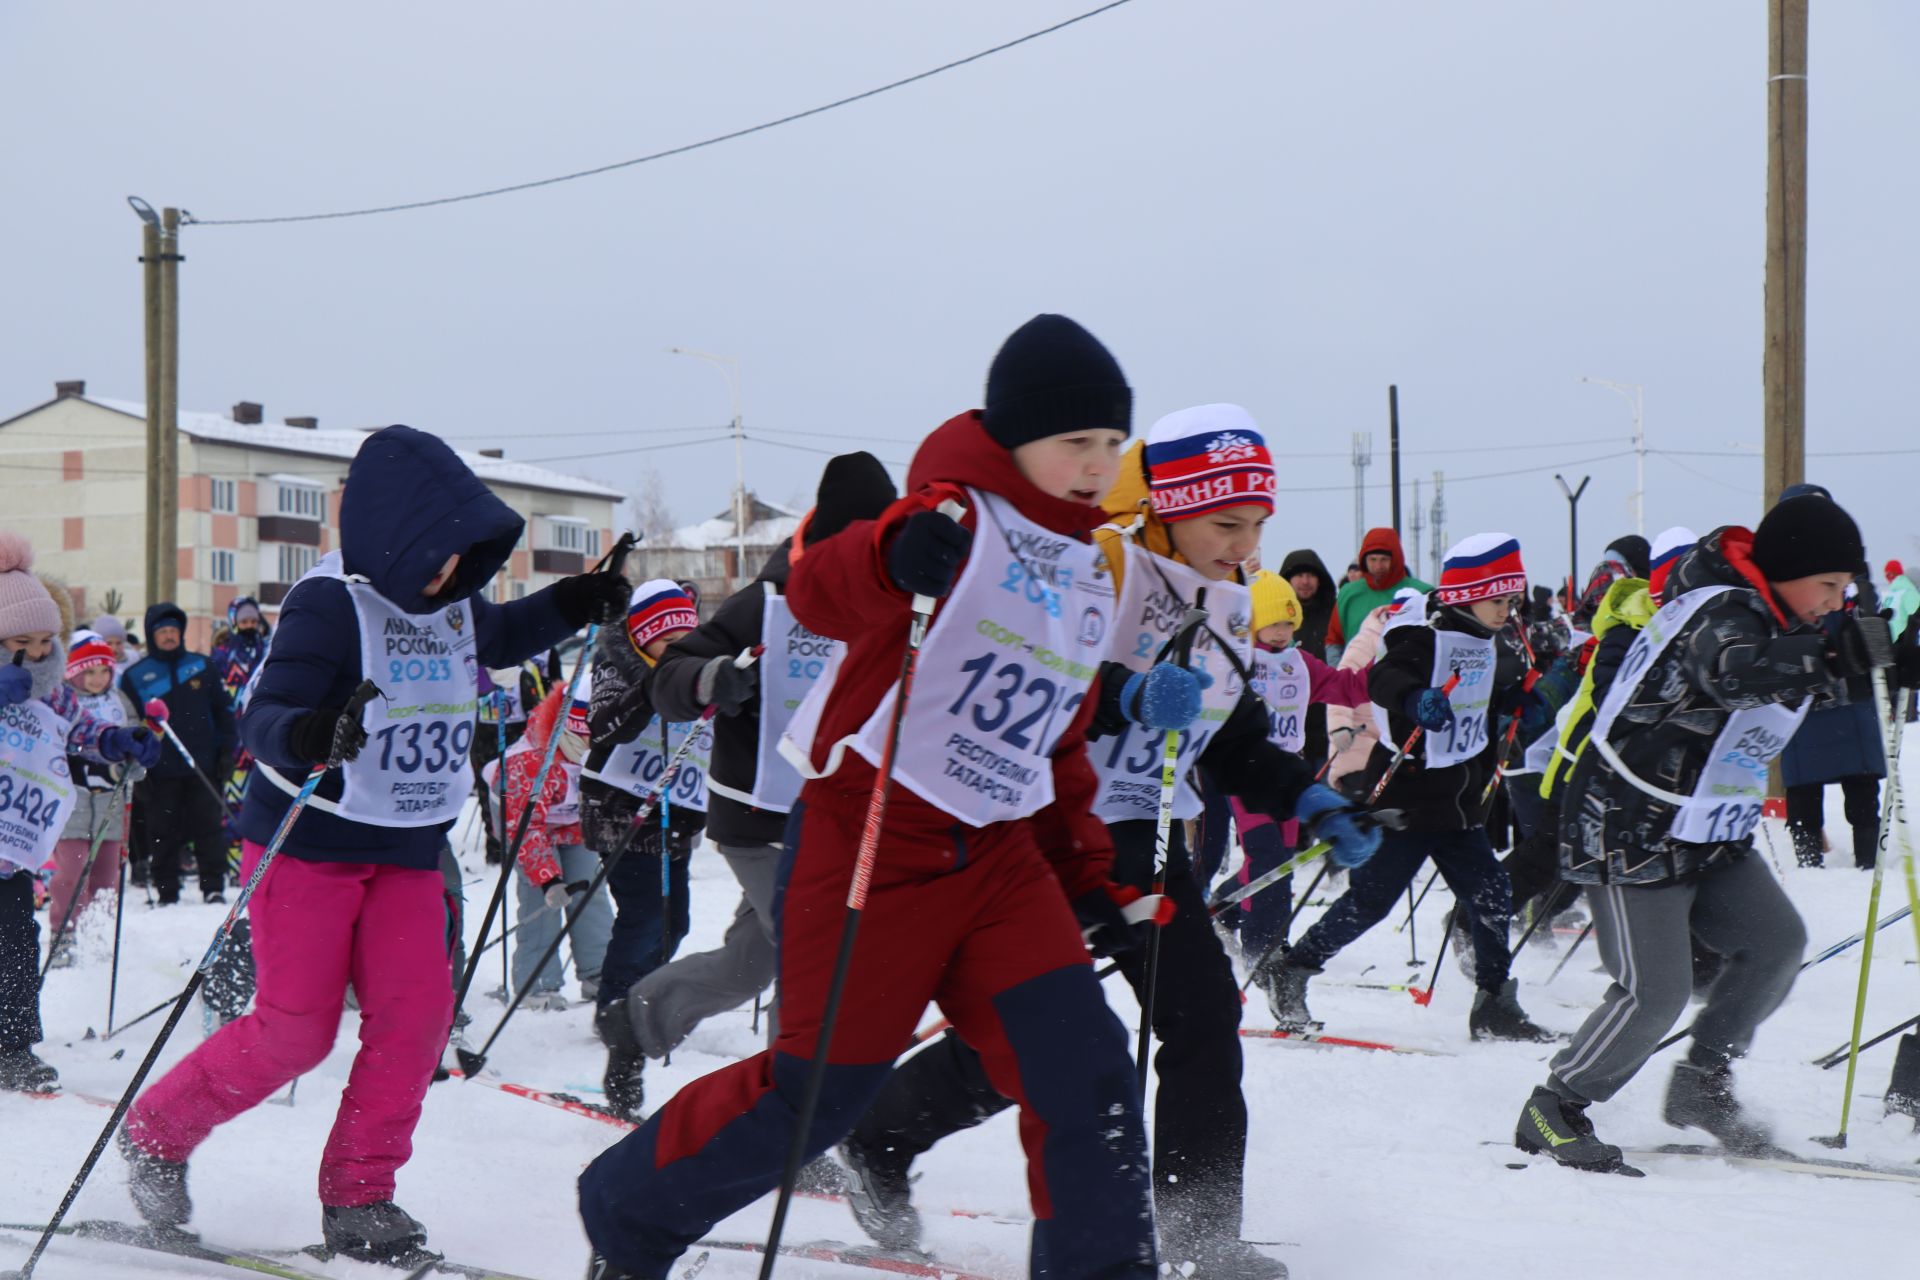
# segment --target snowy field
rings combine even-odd
[[[1510,1170],[1512,1127],[1549,1054],[1538,1046],[1474,1045],[1466,1035],[1470,987],[1449,958],[1430,1008],[1397,993],[1341,986],[1342,981],[1408,982],[1408,938],[1387,922],[1336,959],[1310,995],[1330,1034],[1395,1042],[1452,1056],[1429,1057],[1246,1040],[1252,1127],[1245,1237],[1269,1243],[1303,1280],[1349,1277],[1746,1277],[1909,1276],[1920,1187],[1733,1168],[1713,1161],[1660,1160],[1640,1181],[1537,1166]],[[587,1252],[574,1207],[574,1176],[620,1133],[606,1124],[456,1080],[433,1087],[397,1197],[452,1259],[538,1277],[578,1277]],[[193,1158],[194,1228],[224,1246],[286,1249],[318,1240],[315,1168],[356,1045],[349,1013],[333,1056],[300,1084],[294,1106],[264,1105],[219,1131]],[[1822,1072],[1808,1061],[1845,1040],[1851,1024],[1859,949],[1808,971],[1737,1072],[1742,1095],[1793,1149],[1831,1155],[1807,1140],[1838,1129],[1844,1067]],[[942,1262],[995,1276],[1025,1276],[1025,1224],[952,1215],[954,1209],[1020,1219],[1027,1211],[1013,1112],[948,1142],[920,1163],[917,1200],[927,1221],[926,1244]],[[105,1025],[111,912],[96,912],[82,933],[80,965],[52,973],[43,1003],[49,1038],[40,1050],[75,1093],[117,1097],[161,1022],[158,1016],[108,1043],[87,1036]],[[88,1101],[0,1094],[0,1221],[45,1221],[108,1114]],[[221,917],[221,907],[149,908],[136,889],[129,902],[118,1014],[123,1021],[178,990]],[[595,1098],[603,1059],[581,1004],[567,1011],[518,1014],[490,1058],[503,1079]],[[1837,793],[1829,805],[1830,867],[1781,872],[1818,949],[1861,928],[1871,876],[1851,869]],[[1518,956],[1522,1003],[1542,1025],[1571,1032],[1606,987],[1590,942],[1551,985],[1543,985],[1572,938]],[[1862,1057],[1848,1158],[1917,1170],[1920,1148],[1909,1119],[1881,1116],[1892,1042]],[[45,1280],[233,1274],[222,1269],[91,1241],[63,1240],[39,1266]],[[1880,934],[1865,1025],[1870,1035],[1920,1011],[1915,932],[1905,920]],[[1602,1137],[1629,1148],[1701,1139],[1666,1128],[1658,1113],[1674,1049],[1611,1103],[1593,1111]],[[649,1101],[757,1046],[745,1009],[705,1024],[667,1067],[648,1070]],[[720,859],[705,851],[693,863],[693,949],[716,944],[738,895]],[[108,1152],[72,1217],[134,1220],[119,1159]],[[786,1239],[865,1242],[841,1204],[798,1201]],[[474,1044],[491,1031],[502,1007],[484,994],[501,982],[496,948],[476,981]],[[1449,899],[1437,886],[1417,919],[1420,958],[1431,964]],[[475,846],[464,849],[472,930],[492,882]],[[715,1238],[763,1237],[771,1198],[719,1226]],[[787,1259],[781,1276],[847,1279],[874,1272]],[[715,1252],[703,1276],[752,1276],[757,1258]],[[201,1038],[197,1008],[161,1057],[164,1070]],[[0,1231],[0,1270],[22,1263],[31,1237]],[[337,1277],[397,1275],[359,1263],[299,1264]],[[1760,850],[1792,863],[1782,825],[1770,821]],[[1897,865],[1886,880],[1882,916],[1907,900]],[[1123,1021],[1137,1015],[1130,994],[1115,982],[1108,992]],[[1246,1025],[1272,1025],[1257,992]]]

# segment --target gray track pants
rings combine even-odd
[[[649,973],[630,989],[627,1005],[642,1050],[648,1057],[661,1058],[684,1040],[701,1020],[744,1004],[772,984],[777,968],[772,909],[781,845],[715,845],[742,888],[742,899],[718,949],[683,956]]]
[[[1733,1057],[1745,1053],[1757,1028],[1784,1000],[1795,980],[1808,938],[1800,917],[1761,859],[1751,853],[1684,883],[1642,887],[1590,886],[1587,892],[1601,958],[1614,981],[1600,1005],[1551,1064],[1550,1087],[1570,1098],[1600,1101],[1610,1098],[1638,1072],[1687,1007],[1692,985],[1691,936],[1727,959],[1694,1023],[1693,1039],[1700,1048]]]

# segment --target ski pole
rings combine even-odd
[[[507,698],[504,691],[496,688],[494,692],[496,712],[496,790],[501,836],[505,834],[509,825],[506,779],[507,768],[506,751]],[[503,992],[511,990],[511,985],[508,950],[503,944],[502,951]],[[502,907],[503,940],[508,928],[505,916],[507,905],[503,898]],[[456,1001],[456,1010],[462,1006]],[[503,851],[503,867],[506,865]]]
[[[175,996],[168,996],[153,1007],[117,1028],[111,1029],[102,1039],[111,1039],[114,1035],[127,1031],[162,1011],[174,1002],[179,997]]]
[[[1414,988],[1410,993],[1416,1005],[1427,1006],[1431,1004],[1437,981],[1454,928],[1454,922],[1462,904],[1456,902],[1455,906],[1448,914],[1443,930],[1442,943],[1436,955],[1433,971],[1428,983],[1424,989]]]
[[[867,901],[892,786],[894,766],[904,718],[913,687],[920,650],[937,603],[932,596],[915,595],[911,603],[911,619],[902,658],[890,726],[875,777],[849,887],[841,936],[796,1124],[789,1146],[758,1280],[771,1280],[800,1170],[805,1162],[808,1139],[823,1087],[835,1023],[849,975],[858,927]],[[965,509],[954,499],[941,502],[937,510],[958,522]]]
[[[1862,1052],[1910,1029],[1920,1026],[1920,1014],[1909,1019],[1859,1044],[1859,1051]],[[1829,1070],[1849,1059],[1850,1044],[1844,1043],[1822,1057],[1813,1060],[1813,1064],[1819,1066],[1824,1070]]]
[[[1436,868],[1430,875],[1429,879],[1422,888],[1417,898],[1413,899],[1406,919],[1395,928],[1395,932],[1403,932],[1413,923],[1414,913],[1423,902],[1428,893],[1433,887],[1440,875]]]
[[[1509,717],[1509,724],[1494,768],[1480,798],[1480,805],[1485,806],[1491,799],[1504,774],[1520,722],[1520,717],[1516,714]]]
[[[90,846],[68,904],[52,940],[46,960],[40,972],[40,980],[44,982],[59,948],[77,912],[79,904],[103,843],[113,805],[122,795],[137,767],[132,761],[127,761],[108,798],[108,809],[101,817],[92,835]]]
[[[1182,732],[1175,729],[1164,732],[1159,799],[1156,818],[1155,857],[1151,896],[1164,897],[1170,849],[1174,805],[1179,777],[1178,763]],[[1155,929],[1148,940],[1143,989],[1140,996],[1141,1014],[1136,1046],[1136,1063],[1140,1094],[1144,1101],[1147,1082],[1160,955],[1160,931]],[[1192,634],[1206,621],[1205,588],[1199,588],[1170,645],[1172,659],[1184,667],[1190,658]]]
[[[482,952],[495,917],[501,911],[507,888],[532,815],[532,805],[527,805],[521,812],[510,843],[504,850],[499,874],[464,974],[456,993],[454,1008],[457,1017],[474,981]],[[571,705],[589,661],[601,626],[591,622],[567,690],[565,703]],[[613,576],[621,573],[625,557],[634,542],[633,534],[626,533],[593,570],[599,572],[603,564]],[[555,755],[559,737],[557,733],[550,736],[530,794],[539,795]],[[504,812],[501,819],[504,833],[506,821]]]
[[[1584,926],[1572,945],[1556,966],[1543,985],[1550,984],[1560,973],[1592,932],[1594,927],[1593,923],[1591,920]]]
[[[344,754],[346,724],[358,725],[364,706],[381,692],[370,680],[361,681],[337,723],[328,761],[313,766],[251,874],[240,891],[183,990],[175,1000],[171,1012],[124,1091],[19,1274],[21,1280],[30,1280],[37,1264],[69,1212],[116,1130],[120,1127],[135,1098],[208,972],[231,936],[233,928],[277,856],[295,822],[327,772],[338,764]]]
[[[1289,946],[1292,926],[1299,912],[1310,900],[1332,866],[1331,861],[1323,861],[1297,902],[1290,902],[1281,936],[1263,950],[1248,970],[1248,976],[1241,986],[1242,993],[1251,988],[1265,962]]]
[[[1419,742],[1424,733],[1424,727],[1416,724],[1401,747],[1397,750],[1369,798],[1368,806],[1377,803],[1394,776]],[[1439,688],[1443,696],[1450,696],[1461,680],[1461,673],[1457,668]]]
[[[1867,643],[1872,669],[1873,698],[1889,774],[1889,785],[1884,789],[1879,820],[1878,844],[1867,908],[1866,935],[1863,939],[1839,1130],[1833,1137],[1817,1136],[1813,1139],[1822,1145],[1838,1149],[1846,1148],[1850,1114],[1875,937],[1879,905],[1898,789],[1896,784],[1899,742],[1887,711],[1888,702],[1885,669],[1892,661],[1892,643],[1884,619],[1854,617],[1854,626]]]
[[[601,867],[576,906],[567,911],[563,924],[531,970],[537,976],[552,962],[560,947],[570,936],[579,917],[584,914],[612,872],[629,850],[635,837],[646,825],[684,760],[700,737],[697,731],[689,733],[681,745],[667,761],[659,783],[648,792],[617,846],[602,859]],[[456,1055],[465,1078],[471,1078],[483,1071],[488,1053],[532,987],[531,982],[516,991],[498,1024],[478,1051],[456,1046]],[[764,646],[756,646],[735,659],[736,666],[747,667],[763,650]],[[717,705],[706,707],[699,724],[709,723],[717,709]]]
[[[168,704],[158,698],[152,698],[144,706],[144,716],[148,726],[158,728],[179,754],[193,774],[212,798],[227,822],[234,822],[235,816],[227,804],[223,795],[199,766],[189,750],[170,725]]]
[[[111,1038],[114,1030],[113,1023],[117,994],[118,969],[121,951],[123,918],[127,877],[127,859],[124,850],[118,860],[113,943],[105,1038]],[[123,823],[123,834],[129,834]]]

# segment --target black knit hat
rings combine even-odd
[[[1810,494],[1782,500],[1767,513],[1754,534],[1750,558],[1770,582],[1783,582],[1828,572],[1859,573],[1866,567],[1863,541],[1853,517],[1828,498]]]
[[[898,497],[893,481],[882,463],[869,452],[858,451],[831,458],[824,468],[818,488],[815,507],[806,526],[802,545],[810,546],[859,520],[875,518]]]
[[[1627,534],[1608,543],[1608,551],[1617,553],[1633,577],[1644,578],[1648,576],[1650,560],[1650,544],[1646,538],[1637,534]]]
[[[1116,360],[1098,339],[1069,317],[1041,313],[1009,335],[992,362],[987,381],[983,421],[989,436],[1008,449],[1053,435],[1100,427],[1130,432],[1132,393]]]

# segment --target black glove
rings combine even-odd
[[[1891,665],[1892,656],[1887,623],[1877,616],[1865,617],[1850,613],[1843,617],[1836,615],[1840,620],[1827,628],[1828,640],[1827,660],[1837,674],[1844,678],[1869,675],[1875,668]]]
[[[331,707],[307,713],[295,721],[291,729],[289,744],[297,756],[311,764],[317,765],[355,760],[369,738],[357,715],[349,715],[344,708]]]
[[[577,628],[589,625],[606,625],[625,615],[631,599],[632,588],[623,575],[606,572],[590,572],[561,579],[552,586],[554,604],[571,626]]]
[[[1082,928],[1083,937],[1090,952],[1097,958],[1114,958],[1137,951],[1147,943],[1149,925],[1130,925],[1121,908],[1105,890],[1095,889],[1073,899],[1070,905]]]
[[[758,682],[757,665],[739,666],[734,658],[723,655],[711,659],[702,669],[696,681],[696,698],[702,706],[715,706],[719,715],[730,716],[738,714],[756,695]]]
[[[888,569],[893,585],[907,594],[942,598],[951,590],[972,541],[972,532],[951,517],[936,511],[921,511],[908,518],[895,535],[888,556]]]
[[[1101,664],[1099,674],[1099,694],[1085,736],[1090,741],[1119,734],[1128,729],[1130,722],[1123,707],[1123,692],[1132,671],[1121,663],[1109,661]]]

